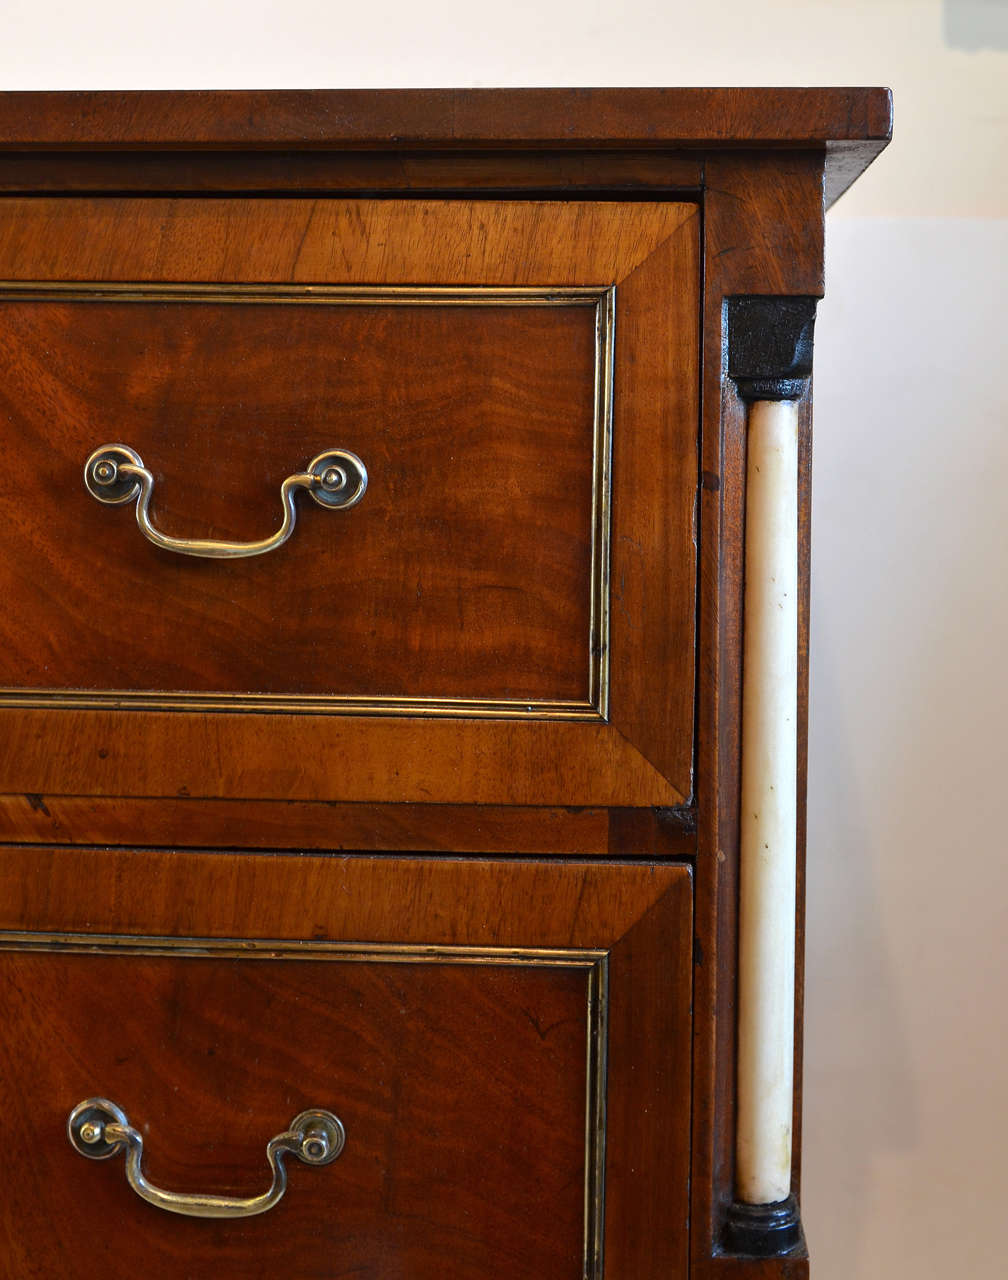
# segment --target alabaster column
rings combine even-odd
[[[798,633],[798,508],[797,403],[787,400],[755,400],[749,403],[745,556],[737,1088],[736,1199],[746,1205],[764,1205],[784,1201],[790,1193],[793,1098],[796,896],[797,661]]]

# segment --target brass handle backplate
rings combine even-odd
[[[282,546],[292,534],[296,521],[295,495],[298,489],[306,489],[319,505],[332,509],[347,509],[361,500],[367,488],[367,472],[362,460],[348,450],[334,449],[325,451],[310,462],[306,471],[289,475],[281,484],[283,521],[279,529],[269,537],[253,542],[236,542],[172,537],[157,530],[150,521],[149,506],[155,479],[134,449],[121,444],[109,444],[96,449],[85,463],[84,480],[88,491],[99,501],[108,505],[120,505],[137,499],[136,518],[140,530],[149,541],[166,550],[190,556],[208,558],[241,558],[261,555]]]
[[[266,1149],[266,1157],[272,1173],[272,1184],[264,1194],[249,1198],[167,1191],[150,1183],[142,1172],[143,1139],[138,1130],[132,1127],[121,1108],[105,1098],[90,1098],[79,1103],[70,1114],[67,1124],[68,1137],[75,1150],[90,1159],[106,1159],[125,1149],[126,1157],[125,1173],[130,1187],[145,1201],[168,1212],[194,1217],[231,1219],[258,1215],[272,1208],[283,1197],[288,1178],[283,1162],[284,1154],[292,1154],[306,1164],[317,1166],[328,1164],[338,1157],[345,1143],[345,1132],[341,1121],[330,1112],[318,1109],[308,1110],[295,1117],[288,1130],[270,1139]]]

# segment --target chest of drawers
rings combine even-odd
[[[0,483],[0,929],[8,1154],[0,1192],[4,1276],[325,1277],[571,1280],[805,1276],[808,1263],[797,1209],[804,761],[811,327],[822,284],[823,211],[888,140],[889,96],[881,90],[535,91],[4,95],[0,100],[0,419],[6,463]]]

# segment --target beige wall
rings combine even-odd
[[[805,1213],[820,1280],[875,1280],[879,1278],[993,1280],[1008,1273],[1003,1247],[1008,1080],[1008,841],[1003,820],[1008,636],[1008,503],[1008,384],[1002,372],[1008,219],[850,219],[835,221],[827,244],[828,292],[817,327],[808,933]]]
[[[810,826],[805,1212],[818,1280],[998,1279],[1003,1275],[1008,1019],[1008,843],[1001,811],[1006,730],[1008,409],[1004,325],[1008,248],[1008,0],[807,0],[803,3],[518,0],[492,7],[469,0],[338,2],[331,0],[177,0],[169,9],[113,0],[7,0],[0,49],[0,84],[7,88],[561,84],[892,84],[896,97],[896,142],[830,216],[827,299],[821,308],[817,346]]]

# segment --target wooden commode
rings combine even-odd
[[[367,1280],[787,1280],[808,1276],[798,1202],[811,362],[826,209],[886,144],[892,121],[884,89],[11,93],[0,95],[0,972],[7,1151],[0,1191],[0,1275],[7,1277],[346,1277]]]

